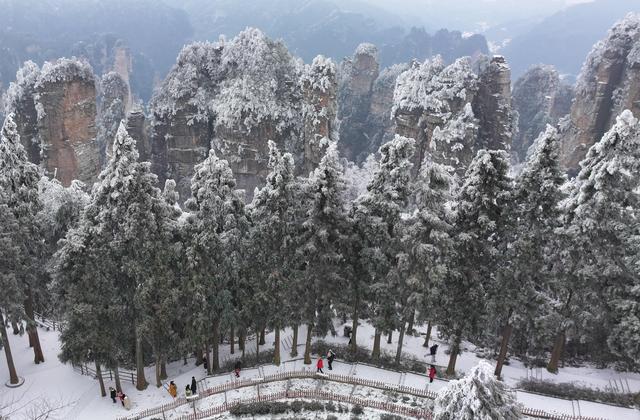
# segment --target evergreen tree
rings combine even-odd
[[[310,355],[311,333],[314,328],[323,337],[329,328],[333,317],[332,305],[345,288],[344,274],[345,258],[343,254],[347,242],[349,226],[343,199],[346,188],[344,177],[344,170],[339,159],[337,146],[334,142],[327,149],[317,168],[311,174],[307,184],[306,210],[302,224],[302,240],[301,253],[306,266],[302,280],[304,289],[299,287],[300,292],[311,290],[304,295],[303,304],[303,319],[307,325],[307,338],[305,348],[305,363],[311,363]]]
[[[634,321],[634,305],[628,305],[637,297],[639,248],[638,244],[640,196],[640,124],[628,109],[618,117],[614,126],[589,151],[584,159],[566,208],[565,234],[572,239],[573,254],[567,255],[577,267],[574,274],[578,282],[568,283],[569,278],[560,276],[557,290],[561,293],[572,287],[569,292],[579,295],[572,305],[571,323],[575,325],[581,342],[592,343],[594,356],[606,361],[609,357],[603,352],[607,350],[603,343],[608,341],[611,350],[629,364],[637,364],[638,333],[639,324]],[[565,330],[561,327],[549,367],[551,371],[557,371],[557,361],[565,344]],[[566,261],[561,261],[559,265],[566,266]]]
[[[523,170],[516,179],[509,212],[504,212],[502,224],[507,225],[509,230],[503,237],[510,244],[505,250],[504,257],[501,262],[501,268],[488,289],[490,324],[494,324],[502,330],[502,339],[495,372],[496,376],[500,377],[502,367],[506,358],[509,342],[515,323],[517,328],[521,329],[528,349],[535,346],[536,324],[548,309],[543,291],[547,288],[545,284],[551,275],[549,271],[550,239],[559,225],[560,217],[559,204],[562,198],[561,187],[565,179],[559,163],[559,147],[560,139],[555,128],[548,126],[535,142],[533,151],[530,155]]]
[[[268,314],[268,320],[275,333],[275,346],[274,363],[280,365],[280,330],[290,323],[287,301],[291,298],[290,292],[294,283],[296,268],[294,255],[296,247],[296,237],[299,232],[298,224],[300,201],[300,186],[296,180],[293,158],[289,153],[281,154],[274,142],[269,141],[269,173],[264,187],[256,192],[250,208],[251,218],[254,225],[252,231],[252,240],[257,258],[254,262],[259,265],[261,273],[256,272],[258,282],[257,295],[261,300],[256,305],[266,305],[262,310]],[[256,325],[258,332],[265,325]],[[296,299],[296,303],[300,305],[300,300]]]
[[[482,361],[462,379],[451,381],[447,387],[438,393],[435,403],[433,420],[515,420],[523,418],[522,409],[515,397],[504,383],[493,377],[491,365],[486,361]]]
[[[480,150],[467,170],[464,183],[459,191],[456,202],[457,211],[454,240],[456,245],[455,258],[452,270],[439,288],[440,292],[438,298],[441,310],[441,331],[451,340],[451,350],[447,373],[453,375],[462,337],[475,335],[484,315],[488,288],[495,281],[496,269],[504,242],[504,214],[507,207],[512,186],[508,173],[509,165],[508,154],[503,151],[489,150]]]
[[[61,337],[63,344],[63,357],[67,346],[67,358],[72,360],[87,359],[96,362],[98,357],[115,368],[122,362],[131,362],[131,349],[135,348],[134,363],[137,369],[136,387],[143,390],[147,385],[144,373],[143,344],[139,306],[139,293],[152,278],[163,275],[163,248],[166,231],[166,206],[156,185],[158,179],[151,173],[149,162],[139,162],[135,141],[129,136],[122,122],[115,139],[111,158],[93,188],[90,203],[85,209],[78,227],[70,231],[56,257],[55,271],[59,290],[65,300],[65,313],[68,324]],[[95,341],[82,342],[93,334],[97,335]],[[90,329],[98,324],[98,333]]]
[[[193,297],[192,305],[199,310],[192,315],[192,327],[198,336],[211,340],[213,354],[209,361],[209,370],[219,370],[218,348],[220,341],[221,328],[232,325],[234,321],[235,313],[233,305],[233,289],[239,270],[237,254],[239,245],[248,227],[243,198],[235,188],[236,182],[227,161],[218,158],[212,149],[206,160],[194,167],[194,175],[191,182],[192,197],[185,204],[190,213],[185,226],[188,242],[186,250],[189,262],[189,284],[187,292]]]
[[[429,341],[432,322],[437,318],[437,308],[439,307],[437,287],[443,282],[448,273],[453,244],[451,239],[453,220],[453,214],[451,209],[453,181],[450,173],[452,168],[436,163],[428,155],[423,162],[417,178],[414,184],[416,208],[412,218],[408,220],[407,236],[404,241],[406,245],[410,264],[409,271],[414,283],[408,300],[411,305],[410,315],[417,309],[421,320],[429,323],[425,343],[426,347]]]
[[[38,196],[38,181],[41,175],[38,167],[29,162],[18,133],[13,114],[9,114],[6,118],[0,134],[0,189],[6,192],[7,205],[14,215],[18,231],[14,237],[19,243],[19,263],[14,265],[14,273],[24,290],[24,312],[30,344],[34,350],[34,360],[36,364],[44,362],[44,358],[34,317],[34,303],[38,292],[45,289],[41,274],[43,245],[37,216],[42,206]]]
[[[6,192],[0,189],[0,225],[0,290],[3,290],[0,294],[0,347],[4,348],[10,378],[9,384],[18,384],[19,380],[14,363],[6,329],[6,321],[23,319],[21,303],[24,299],[24,291],[16,275],[17,270],[15,266],[21,251],[15,236],[19,230],[17,220],[8,205],[8,198]]]
[[[353,215],[362,244],[360,251],[360,262],[368,275],[367,281],[371,292],[372,314],[372,323],[376,329],[372,357],[377,358],[380,353],[380,337],[383,331],[391,331],[399,324],[395,307],[394,287],[388,276],[393,267],[398,263],[398,255],[401,251],[401,214],[410,196],[412,159],[414,151],[414,140],[397,135],[394,139],[380,148],[380,166],[367,188],[367,193],[360,197],[354,209]]]

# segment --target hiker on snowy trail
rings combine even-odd
[[[318,359],[317,364],[317,372],[315,373],[324,373],[322,369],[324,364],[323,362],[323,358],[322,356]]]
[[[332,370],[332,363],[335,358],[335,353],[330,349],[327,356],[328,364],[328,369],[331,370]]]
[[[116,403],[116,398],[117,394],[115,389],[113,387],[109,387],[110,395],[111,400],[112,398],[113,403]]]
[[[430,347],[430,351],[431,359],[432,362],[435,362],[435,359],[438,347],[438,344],[434,344],[434,345]]]
[[[173,381],[171,381],[169,387],[168,393],[174,398],[178,397],[177,396],[177,387]]]
[[[203,357],[203,365],[205,372],[208,372],[208,361],[206,357]]]
[[[125,406],[124,399],[125,401],[126,396],[123,392],[119,392],[117,395],[118,399],[120,400],[123,407]]]
[[[240,377],[241,363],[240,361],[235,362],[234,371],[236,378],[238,378]]]
[[[197,384],[196,380],[194,376],[192,376],[191,386],[191,390],[194,395],[197,393]]]
[[[435,366],[431,365],[430,370],[429,368],[428,374],[430,381],[430,383],[432,383],[436,375],[436,370]]]
[[[131,402],[128,396],[124,395],[123,402],[122,400],[123,405],[126,410],[130,410],[131,408]]]
[[[190,385],[186,385],[185,391],[185,395],[186,397],[190,397],[192,395],[192,391],[191,390]]]

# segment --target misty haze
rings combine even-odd
[[[475,420],[639,420],[640,411],[640,0],[0,0],[0,353],[0,420],[390,419]]]

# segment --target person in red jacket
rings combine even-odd
[[[436,375],[436,370],[435,366],[431,365],[431,366],[428,372],[428,375],[430,379],[430,383],[432,383]]]
[[[317,373],[324,373],[322,369],[323,369],[323,359],[324,358],[320,357],[317,362]]]

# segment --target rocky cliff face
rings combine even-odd
[[[102,159],[101,166],[106,162],[111,154],[112,147],[115,136],[121,121],[126,118],[127,108],[127,103],[129,99],[129,87],[119,74],[115,72],[109,72],[100,79],[100,94],[98,110],[97,131],[97,137]]]
[[[309,170],[318,161],[326,139],[333,140],[335,112],[335,66],[328,59],[318,58],[309,66],[304,66],[288,52],[283,44],[269,39],[259,30],[247,29],[229,42],[191,44],[183,49],[177,62],[151,103],[152,117],[151,157],[154,169],[161,179],[172,178],[176,180],[181,198],[185,201],[190,195],[189,186],[195,164],[201,162],[212,148],[220,156],[228,160],[236,178],[238,188],[245,189],[247,198],[251,199],[254,188],[262,185],[267,173],[267,142],[272,139],[281,149],[293,153],[299,172]]]
[[[341,63],[340,70],[339,103],[338,117],[341,121],[340,128],[340,139],[339,146],[341,154],[349,160],[359,161],[364,160],[370,141],[367,134],[367,122],[372,102],[372,96],[374,84],[379,75],[378,52],[377,48],[371,44],[360,44],[356,50],[352,58],[347,58]]]
[[[518,113],[518,129],[513,139],[512,151],[520,163],[526,159],[527,151],[541,132],[545,130],[547,124],[556,125],[560,119],[569,113],[573,94],[573,88],[561,82],[559,75],[553,66],[539,65],[531,68],[520,78],[515,82],[512,93],[512,102],[514,111]]]
[[[96,138],[96,84],[91,67],[87,64],[74,59],[60,59],[54,62],[46,62],[40,70],[34,63],[27,63],[18,73],[17,81],[11,84],[7,96],[7,110],[16,113],[16,122],[23,142],[28,151],[31,160],[41,165],[50,175],[54,176],[67,186],[75,179],[91,184],[96,178],[100,169],[100,148]]]
[[[429,155],[431,159],[451,166],[462,174],[478,149],[509,149],[512,133],[512,114],[510,102],[510,78],[509,69],[502,57],[497,56],[480,63],[476,74],[470,58],[460,58],[447,67],[439,56],[422,64],[417,63],[399,76],[396,84],[392,113],[396,127],[396,133],[416,140],[416,151],[413,171],[418,171],[424,159]]]
[[[636,115],[640,110],[640,14],[631,14],[611,28],[606,39],[595,45],[584,64],[575,89],[575,99],[571,108],[570,117],[562,131],[561,163],[571,174],[576,172],[589,147],[599,140],[606,131],[614,124],[616,116],[625,109],[629,109]]]

